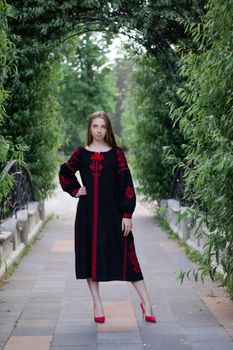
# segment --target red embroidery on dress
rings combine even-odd
[[[122,171],[130,169],[127,167],[120,169],[117,171],[118,173]]]
[[[98,152],[95,152],[91,157],[92,160],[95,161],[102,161],[104,159],[103,155]]]
[[[104,159],[104,156],[98,152],[96,152],[91,156],[91,160],[94,162],[88,167],[91,169],[92,173],[93,176],[97,175],[98,176],[100,175],[102,168],[103,170],[103,166],[100,162]]]
[[[75,173],[78,170],[76,169],[77,167],[77,163],[79,160],[79,153],[80,151],[78,147],[73,153],[71,156],[70,160],[67,162],[66,163],[66,164],[70,169],[71,170]],[[76,170],[74,170],[75,168]],[[73,168],[74,166],[74,169]]]
[[[66,165],[74,174],[76,172],[70,165],[67,161]]]
[[[99,174],[102,169],[103,169],[103,165],[99,163],[95,164],[96,163],[92,163],[89,167],[92,171],[93,172],[95,172],[96,169]]]
[[[129,199],[133,199],[131,198],[135,197],[135,195],[134,188],[131,186],[127,186],[125,189],[125,193],[124,191],[125,197],[127,197]]]
[[[140,273],[141,271],[139,263],[136,255],[135,248],[133,242],[130,242],[129,247],[130,251],[129,254],[129,258],[131,265],[132,263],[132,268],[135,273]]]
[[[59,176],[61,185],[64,187],[68,185],[72,184],[73,180],[70,178],[65,177],[64,175],[61,175]]]
[[[120,149],[119,148],[116,152],[118,163],[118,164],[121,169],[124,168],[128,169],[127,167],[127,163],[124,152]]]
[[[79,189],[76,188],[72,190],[71,194],[74,198],[75,197]]]
[[[132,218],[132,214],[130,213],[124,213],[123,216],[123,218],[127,218],[131,219]]]

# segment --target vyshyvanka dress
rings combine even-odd
[[[122,229],[122,218],[131,218],[136,205],[136,197],[132,178],[123,149],[118,146],[113,147],[109,150],[104,152],[89,151],[83,146],[79,146],[74,151],[69,160],[60,166],[59,178],[62,189],[74,197],[81,186],[75,174],[79,170],[82,182],[82,186],[86,186],[86,195],[80,195],[78,201],[75,223],[75,234],[74,238],[75,258],[75,271],[77,279],[92,278],[93,281],[109,281],[113,280],[132,281],[142,280],[143,277],[135,249],[134,238],[131,230],[126,238]]]

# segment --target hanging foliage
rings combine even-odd
[[[123,137],[126,143],[130,148],[136,177],[138,180],[139,188],[148,199],[153,199],[158,200],[162,198],[168,198],[173,176],[173,168],[177,161],[182,159],[183,153],[180,145],[184,142],[178,127],[172,129],[172,121],[169,116],[169,110],[168,101],[175,100],[175,94],[176,82],[170,74],[168,67],[157,58],[146,54],[136,60],[130,91],[127,102],[123,125]],[[169,146],[177,157],[171,162],[165,160],[165,149]]]
[[[211,0],[208,4],[208,11],[203,18],[203,24],[197,26],[192,24],[187,27],[187,32],[191,33],[198,49],[190,52],[184,56],[181,62],[180,74],[188,82],[177,91],[183,103],[181,107],[172,106],[172,116],[174,123],[178,124],[186,140],[185,150],[186,158],[186,165],[184,165],[186,172],[186,196],[193,201],[195,210],[201,217],[207,226],[209,233],[206,238],[205,249],[205,257],[209,264],[213,256],[216,258],[216,265],[214,269],[209,266],[208,272],[213,279],[217,278],[217,268],[220,264],[224,270],[225,283],[231,290],[233,296],[233,199],[232,190],[233,168],[233,112],[232,108],[233,102],[232,91],[233,69],[233,37],[232,26],[233,2],[221,0]],[[201,213],[198,203],[206,208],[206,213]]]
[[[7,91],[4,86],[6,80],[12,68],[12,62],[14,61],[15,53],[15,49],[13,44],[9,39],[7,21],[10,15],[11,15],[10,10],[5,1],[1,1],[0,4],[0,73],[1,71],[0,80],[0,129],[4,123],[5,113],[5,107],[11,91]],[[11,176],[3,175],[2,170],[9,160],[18,159],[19,161],[23,161],[23,151],[27,150],[21,146],[12,144],[9,139],[5,138],[0,135],[0,201],[8,195],[9,191],[13,185],[13,180]]]

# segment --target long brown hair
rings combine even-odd
[[[87,132],[87,144],[88,146],[92,143],[93,139],[93,137],[91,133],[91,125],[94,119],[98,117],[100,117],[104,119],[106,124],[107,131],[105,136],[105,140],[108,145],[112,147],[117,145],[111,123],[110,119],[107,113],[103,111],[95,111],[91,116],[88,121]]]

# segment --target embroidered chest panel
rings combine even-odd
[[[98,152],[94,152],[96,153],[92,154],[90,158],[92,162],[89,166],[89,167],[91,171],[93,176],[100,176],[102,171],[104,167],[102,161],[104,160],[104,156],[100,153]]]

